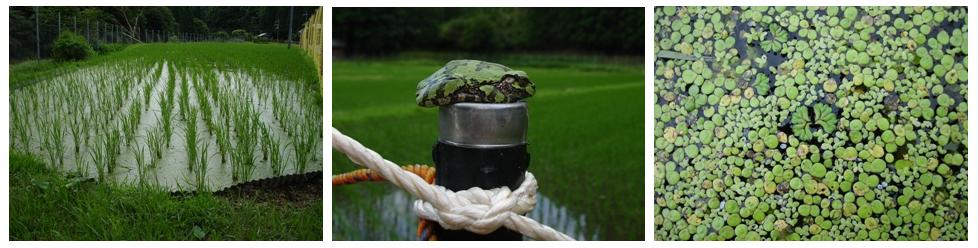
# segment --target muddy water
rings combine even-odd
[[[173,191],[192,191],[198,188],[194,180],[194,172],[190,170],[186,144],[186,128],[188,124],[179,113],[178,106],[174,107],[172,118],[173,131],[169,147],[163,150],[163,156],[147,169],[141,177],[136,163],[137,149],[144,149],[146,161],[152,161],[147,141],[149,133],[160,127],[162,118],[160,93],[166,90],[166,82],[172,77],[177,80],[175,94],[182,95],[179,85],[185,81],[202,80],[198,75],[189,74],[178,69],[172,74],[166,69],[169,64],[165,61],[146,69],[141,82],[153,84],[151,102],[143,108],[133,141],[120,143],[118,166],[110,176],[112,181],[127,184],[145,183]],[[230,90],[239,96],[247,96],[243,100],[251,103],[259,116],[259,121],[268,126],[271,134],[279,139],[280,145],[278,149],[283,159],[284,175],[321,171],[323,162],[321,130],[309,133],[320,134],[305,171],[297,172],[296,161],[288,135],[274,115],[271,99],[260,97],[255,85],[260,82],[282,85],[298,83],[261,73],[229,70],[213,70],[219,81],[220,87]],[[198,141],[196,145],[201,146],[206,143],[208,147],[206,177],[206,187],[213,192],[234,185],[230,160],[222,162],[216,138],[207,128],[203,118],[198,118],[196,124]],[[80,143],[78,152],[74,152],[75,142],[67,130],[62,137],[65,152],[61,158],[64,164],[63,170],[97,179],[97,172],[89,153],[96,140],[104,139],[94,132],[86,133],[92,139],[87,145]],[[250,178],[241,182],[274,177],[270,160],[263,158],[260,146],[255,145],[255,169]],[[42,147],[39,128],[32,128],[32,136],[28,145],[30,152],[43,159],[48,156]],[[122,116],[129,111],[135,101],[143,101],[141,94],[143,83],[129,90],[130,94],[117,116]],[[191,104],[198,104],[198,97],[194,89],[194,83],[189,83],[188,92]],[[48,79],[49,83],[61,83],[84,78],[67,76]],[[211,101],[214,119],[223,118],[215,101]],[[97,70],[95,74],[102,73],[111,68],[94,67],[83,69],[76,73],[87,73],[83,70]],[[88,85],[83,83],[72,83],[73,87]],[[116,118],[110,122],[118,124],[122,119]],[[43,97],[60,97],[48,95],[39,95]],[[298,104],[297,100],[286,104]],[[156,73],[160,71],[160,76],[156,79]],[[302,109],[295,105],[292,109]]]
[[[334,206],[333,213],[333,222],[334,239],[339,237],[334,233],[341,232],[344,239],[361,240],[418,240],[417,233],[418,217],[413,212],[412,208],[415,198],[401,190],[389,186],[387,193],[380,197],[375,197],[353,204],[358,206]],[[538,194],[536,207],[526,216],[549,226],[578,240],[598,240],[602,237],[597,233],[598,227],[588,225],[588,216],[575,212],[567,207],[552,200],[545,195]]]

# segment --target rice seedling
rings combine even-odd
[[[90,138],[91,131],[89,130],[93,130],[94,121],[91,119],[80,117],[80,123],[79,121],[81,133],[80,139],[81,137],[81,143],[87,148],[90,144],[91,136]],[[84,110],[79,112],[83,117],[87,115]]]
[[[172,134],[172,116],[173,112],[172,91],[170,90],[166,90],[171,93],[167,93],[161,92],[160,99],[163,99],[160,103],[161,113],[161,124],[163,132],[163,137],[166,142],[168,148],[170,144],[170,138]]]
[[[207,178],[209,146],[209,142],[199,142],[203,145],[199,148],[201,152],[195,157],[189,157],[190,160],[196,160],[196,165],[193,170],[194,174],[196,190],[198,193],[209,192],[210,190],[207,184]]]
[[[132,142],[135,138],[136,130],[137,130],[141,115],[143,111],[142,110],[141,101],[133,101],[131,106],[129,108],[128,114],[123,117],[122,124],[126,142],[127,144]]]
[[[79,153],[81,145],[81,139],[85,131],[83,122],[86,122],[82,118],[78,117],[68,117],[71,123],[68,127],[69,134],[71,135],[73,141],[73,145],[75,154]]]
[[[49,161],[51,166],[56,166],[58,169],[63,167],[62,158],[64,150],[63,143],[64,130],[62,127],[62,120],[58,118],[52,118],[49,122],[50,124],[44,128],[44,139],[43,143],[44,149],[47,152]]]
[[[234,149],[234,160],[232,167],[233,180],[242,181],[250,179],[255,166],[255,151],[257,143],[257,134],[256,130],[257,118],[254,118],[253,111],[248,107],[240,107],[237,114],[234,127],[236,142]]]
[[[221,158],[221,163],[224,164],[228,155],[231,151],[232,144],[231,146],[229,135],[229,131],[225,128],[225,125],[218,124],[214,130],[214,136],[216,140],[218,147],[218,151]]]
[[[137,173],[140,184],[145,186],[147,182],[146,178],[146,174],[148,173],[150,168],[150,164],[147,160],[146,151],[143,146],[135,145],[133,150],[135,158],[135,162],[137,167]],[[149,160],[153,160],[150,157]]]
[[[185,118],[186,124],[184,129],[186,146],[188,158],[188,170],[194,170],[194,164],[197,153],[197,148],[196,144],[198,143],[197,128],[197,112],[196,108],[189,107]]]
[[[259,135],[258,139],[260,140],[261,156],[261,161],[266,161],[268,160],[270,144],[272,142],[266,142],[270,135],[267,124],[259,123],[258,128],[259,126]]]
[[[300,131],[303,129],[299,129],[295,134],[291,136],[292,142],[293,153],[296,160],[294,164],[297,173],[303,173],[308,165],[315,139],[315,136],[310,134],[305,134],[309,131]]]
[[[121,143],[121,138],[122,130],[116,127],[112,127],[109,131],[105,136],[106,148],[107,156],[108,160],[106,165],[109,173],[114,173],[116,168],[118,165],[118,159],[120,155],[121,149],[120,147]]]
[[[162,159],[164,152],[166,148],[166,140],[164,137],[165,133],[160,125],[155,130],[151,130],[147,131],[147,142],[151,155],[155,160]],[[155,163],[150,163],[153,164],[155,168]]]
[[[262,125],[262,146],[265,153],[266,158],[269,162],[274,175],[277,176],[284,174],[284,165],[282,160],[282,156],[280,148],[280,142],[278,137],[271,135],[269,129],[268,125]]]
[[[150,105],[150,100],[151,102],[153,88],[155,85],[153,81],[149,81],[144,84],[142,92],[143,99],[144,103],[143,103],[146,108],[145,110],[147,110]]]
[[[184,79],[186,80],[181,80],[181,83],[179,84],[180,88],[179,105],[180,103],[180,113],[182,118],[186,119],[189,114],[188,111],[190,106],[189,105],[190,92],[188,88],[188,80]]]
[[[11,100],[11,107],[12,137],[15,142],[20,145],[20,149],[27,150],[30,148],[31,126],[30,116],[25,115],[18,105],[18,101]],[[23,105],[27,103],[19,103]]]
[[[108,140],[101,140],[95,142],[94,147],[89,149],[89,154],[91,158],[93,164],[97,172],[98,180],[103,182],[107,179],[108,169],[107,165],[110,161],[108,148],[109,144],[107,144]]]

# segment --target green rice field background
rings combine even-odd
[[[543,56],[534,58],[482,59],[525,71],[536,85],[537,93],[528,102],[530,119],[528,137],[531,159],[529,170],[538,178],[540,195],[536,209],[527,215],[579,240],[644,240],[643,181],[643,66],[639,63],[624,64],[602,63],[585,59],[556,60],[552,57]],[[437,138],[437,108],[419,108],[415,103],[414,94],[417,83],[444,65],[450,58],[417,58],[422,56],[376,60],[334,60],[332,80],[332,126],[398,164],[432,164],[431,149]],[[416,240],[417,218],[410,209],[414,198],[387,183],[366,182],[354,185],[337,186],[333,188],[332,236],[333,240]],[[338,174],[360,168],[339,152],[333,151],[332,174]]]

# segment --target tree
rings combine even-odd
[[[245,41],[250,40],[250,36],[251,36],[246,30],[240,29],[236,29],[231,32],[231,37],[235,39],[239,39],[243,41]]]
[[[121,17],[121,23],[118,23],[124,26],[127,32],[126,36],[133,37],[136,32],[140,31],[139,26],[140,19],[142,18],[146,8],[149,7],[129,6],[121,6],[116,8],[116,14]]]
[[[9,38],[10,52],[10,58],[23,58],[35,56],[36,45],[34,16],[33,7],[10,7],[10,15],[9,20],[10,34]]]
[[[193,25],[190,32],[204,34],[210,33],[210,29],[208,27],[206,23],[198,18],[193,18]]]

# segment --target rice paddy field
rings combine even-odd
[[[183,239],[187,236],[198,239],[288,239],[321,240],[321,195],[276,198],[267,202],[250,194],[238,197],[220,197],[211,193],[263,179],[314,175],[322,170],[322,106],[316,67],[300,49],[286,49],[285,45],[236,43],[135,44],[122,51],[81,62],[58,64],[44,62],[12,67],[11,72],[11,186],[11,239],[110,239]],[[184,207],[202,211],[166,217]],[[129,226],[144,227],[158,231],[141,235]],[[296,196],[286,189],[283,196]],[[310,229],[306,231],[290,230],[299,227]]]
[[[655,8],[655,166],[654,190],[655,240],[966,240],[968,236],[968,85],[967,7],[888,6],[740,7],[666,7]]]
[[[528,100],[530,118],[528,137],[531,159],[529,169],[536,176],[540,186],[537,206],[528,216],[580,240],[643,240],[644,231],[643,190],[644,186],[643,147],[643,64],[602,64],[591,60],[577,59],[552,62],[551,57],[542,56],[537,58],[489,59],[517,70],[524,70],[536,85],[537,94]],[[395,163],[432,165],[431,150],[437,139],[437,109],[417,107],[414,93],[419,82],[443,66],[450,58],[437,59],[431,54],[413,54],[408,58],[361,60],[333,60],[333,100],[332,125]],[[332,234],[334,240],[417,240],[417,216],[410,210],[414,198],[385,182],[377,182],[333,187]],[[340,153],[333,151],[332,174],[338,174],[360,168]]]

